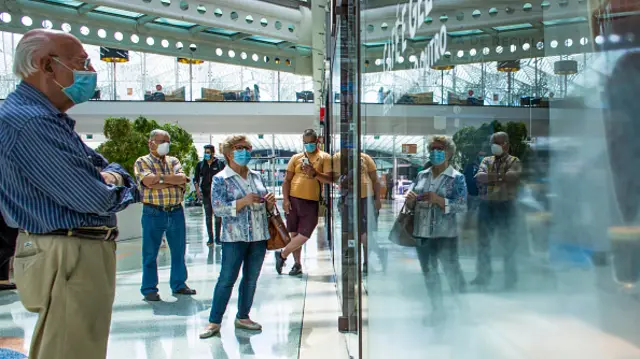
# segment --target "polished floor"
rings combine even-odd
[[[394,220],[403,202],[397,202],[392,205],[386,204],[380,215],[378,229],[371,237],[389,251],[389,267],[383,272],[370,258],[370,271],[365,283],[366,293],[363,297],[364,329],[363,357],[369,359],[404,358],[457,359],[640,359],[640,287],[623,288],[614,281],[611,266],[541,256],[531,244],[530,229],[525,223],[519,223],[517,237],[519,245],[517,254],[520,279],[517,288],[508,291],[503,288],[503,273],[499,245],[494,248],[494,277],[491,285],[481,290],[472,286],[463,295],[452,295],[445,278],[441,273],[445,297],[445,312],[448,318],[439,325],[430,324],[431,306],[415,250],[392,245],[387,238]],[[473,224],[465,228],[461,222],[460,261],[467,282],[475,278],[476,230]],[[356,339],[347,340],[350,352],[357,352]]]
[[[339,335],[337,321],[341,311],[339,296],[343,273],[340,265],[339,220],[332,223],[337,256],[333,261],[325,239],[325,228],[321,225],[305,248],[305,275],[298,278],[276,275],[272,255],[268,254],[258,286],[252,317],[264,325],[264,331],[255,335],[233,329],[237,292],[233,296],[223,323],[222,336],[200,341],[198,334],[207,321],[213,289],[219,269],[220,252],[206,248],[202,209],[188,208],[188,249],[189,285],[199,291],[193,298],[173,298],[168,287],[169,249],[162,249],[159,259],[161,281],[160,292],[165,302],[151,304],[142,301],[139,293],[140,279],[140,240],[119,243],[117,288],[108,359],[260,358],[343,359],[350,358],[385,359],[389,358],[470,359],[640,359],[640,287],[621,288],[613,279],[611,266],[576,261],[552,260],[536,251],[526,225],[520,226],[518,260],[520,280],[516,290],[506,291],[500,285],[503,277],[499,247],[494,248],[494,282],[482,290],[470,286],[468,294],[452,295],[443,276],[447,320],[437,326],[429,323],[431,308],[415,249],[395,246],[387,240],[388,233],[403,202],[385,202],[378,221],[378,228],[370,234],[370,239],[389,252],[389,264],[385,271],[375,254],[371,254],[368,276],[364,276],[362,303],[363,323],[362,346],[355,334]],[[24,310],[15,293],[0,293],[0,359],[21,358],[1,348],[10,348],[26,353],[36,316]],[[461,228],[460,261],[466,280],[472,280],[475,274],[476,233],[474,225]]]
[[[119,242],[117,254],[117,284],[108,354],[109,359],[131,359],[238,358],[283,359],[298,358],[302,349],[308,353],[307,358],[314,358],[314,351],[305,347],[305,342],[328,341],[335,347],[342,345],[336,331],[338,311],[333,280],[322,275],[314,275],[319,271],[325,274],[330,267],[330,256],[322,240],[311,239],[305,250],[305,273],[302,277],[279,276],[275,273],[273,254],[268,253],[259,282],[251,317],[263,325],[263,331],[257,334],[235,329],[233,323],[237,305],[237,289],[233,294],[223,321],[221,335],[207,340],[198,339],[198,335],[207,323],[214,287],[220,268],[220,250],[206,247],[206,230],[204,226],[202,208],[187,208],[188,239],[187,256],[189,275],[188,285],[199,292],[193,297],[173,296],[169,288],[169,248],[162,248],[158,259],[162,302],[150,303],[143,301],[139,291],[141,279],[141,240]],[[0,346],[26,353],[37,316],[24,310],[16,293],[0,293]],[[329,300],[336,304],[332,310],[325,311],[321,317],[310,315],[303,329],[304,310],[309,288],[316,305],[318,299],[325,303]],[[14,358],[7,352],[0,351],[0,359]],[[317,333],[327,331],[323,337],[317,338],[312,332]]]

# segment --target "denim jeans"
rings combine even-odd
[[[256,242],[222,242],[222,256],[221,271],[214,292],[211,311],[209,319],[209,323],[220,324],[232,293],[233,288],[238,277],[241,266],[243,271],[242,278],[239,289],[238,310],[236,319],[248,319],[250,310],[252,306],[258,280],[265,257],[266,253],[266,241],[260,241]]]
[[[438,261],[442,264],[443,270],[451,289],[455,293],[464,292],[466,285],[459,261],[458,246],[458,237],[452,237],[450,238],[417,238],[419,244],[416,249],[430,299],[432,304],[433,310],[442,310],[443,306],[442,287],[440,277],[438,271]]]
[[[492,237],[495,235],[496,240],[501,243],[504,251],[504,266],[505,280],[507,284],[514,284],[517,280],[517,264],[516,260],[517,238],[514,232],[516,229],[515,223],[516,219],[516,204],[512,201],[507,201],[503,202],[495,201],[482,201],[479,206],[478,219],[478,250],[477,267],[478,277],[485,280],[489,280],[492,276],[491,243]]]
[[[185,262],[186,240],[186,228],[184,211],[181,207],[170,212],[162,211],[153,207],[145,205],[143,208],[142,221],[143,238],[142,242],[143,274],[141,290],[143,295],[154,292],[158,292],[157,285],[158,285],[157,258],[163,235],[166,234],[166,238],[170,249],[171,259],[170,288],[175,292],[185,287],[187,278],[187,270]]]

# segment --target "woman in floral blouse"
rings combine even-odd
[[[414,229],[414,236],[417,242],[417,253],[433,308],[432,321],[439,322],[444,319],[442,292],[440,280],[437,270],[437,259],[441,262],[448,280],[453,291],[460,292],[465,290],[465,283],[459,261],[458,254],[458,228],[456,214],[465,212],[467,207],[467,190],[464,176],[452,167],[449,162],[455,153],[456,147],[450,136],[435,136],[430,139],[428,146],[430,157],[431,167],[419,173],[414,184],[407,195],[407,207],[415,210]]]
[[[272,209],[276,202],[275,196],[268,192],[260,174],[247,168],[251,159],[252,145],[244,135],[228,137],[223,144],[223,152],[228,166],[214,177],[212,185],[212,204],[215,215],[222,218],[222,256],[221,271],[214,292],[208,325],[200,336],[203,340],[220,333],[220,325],[241,267],[243,268],[243,275],[239,288],[238,310],[235,321],[235,328],[259,331],[263,327],[250,319],[249,314],[252,305],[257,283],[266,253],[266,242],[269,237],[267,211]]]

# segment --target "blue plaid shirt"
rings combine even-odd
[[[82,227],[117,226],[115,212],[123,210],[130,204],[136,202],[139,196],[135,182],[121,166],[109,163],[100,155],[86,145],[75,131],[75,121],[54,107],[43,93],[23,81],[13,93],[9,95],[0,110],[0,209],[8,225],[35,233],[46,233],[59,229],[69,229]],[[116,172],[124,178],[124,186],[107,185],[102,178],[100,171]]]

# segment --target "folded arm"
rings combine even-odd
[[[30,181],[41,191],[58,203],[77,212],[101,215],[109,215],[123,210],[130,204],[136,202],[138,198],[137,187],[134,181],[128,181],[121,186],[106,184],[100,173],[92,161],[87,156],[85,151],[80,149],[69,140],[69,133],[55,122],[61,119],[32,120],[22,131],[23,141],[17,142],[13,149],[13,160],[18,166],[26,179]],[[107,166],[106,170],[116,173],[123,178],[130,177],[120,166],[115,164]],[[48,156],[33,156],[33,143],[38,143],[39,149]]]

